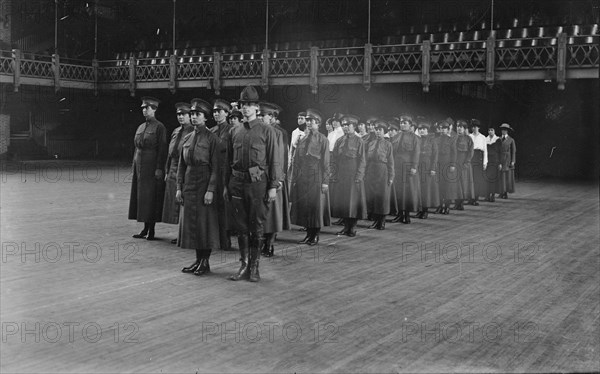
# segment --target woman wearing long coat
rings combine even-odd
[[[420,161],[419,165],[421,194],[421,210],[417,213],[417,218],[424,219],[428,219],[428,209],[440,206],[438,175],[438,140],[435,134],[428,134],[430,126],[429,122],[419,122],[418,127],[420,134]]]
[[[460,197],[459,190],[459,175],[457,169],[457,154],[456,141],[457,137],[451,135],[449,131],[449,124],[445,121],[441,121],[439,125],[441,133],[438,139],[438,154],[440,185],[441,214],[449,214],[449,206],[450,202]]]
[[[168,148],[166,138],[166,127],[154,117],[160,100],[150,97],[142,97],[142,112],[147,120],[137,128],[134,140],[135,150],[132,168],[132,182],[128,218],[137,220],[139,222],[144,222],[144,229],[138,234],[133,235],[134,238],[145,238],[149,240],[155,240],[155,223],[161,221],[165,188],[164,171]]]
[[[499,193],[499,186],[500,170],[502,169],[501,158],[501,140],[495,133],[495,129],[491,126],[488,130],[488,137],[486,138],[488,158],[488,166],[485,171],[486,196],[486,200],[490,202],[495,202],[495,193]]]
[[[516,158],[516,145],[514,139],[508,135],[508,131],[513,129],[509,124],[503,123],[500,128],[502,134],[501,139],[501,162],[502,168],[500,174],[500,197],[507,200],[507,193],[515,193],[515,175],[514,177]]]
[[[392,144],[383,137],[387,128],[385,121],[377,121],[375,125],[376,129],[375,133],[377,138],[366,145],[366,156],[367,162],[365,180],[365,185],[367,196],[367,210],[374,222],[370,227],[380,230],[385,230],[385,217],[390,213],[390,205],[392,185],[394,180],[395,172],[393,150]]]
[[[284,174],[288,169],[288,140],[287,133],[278,123],[277,117],[282,110],[282,108],[273,103],[264,102],[260,104],[260,113],[265,124],[271,126],[275,129],[277,141],[279,145],[280,153],[277,157],[277,161],[283,166],[284,173],[280,182],[280,186],[277,190],[276,198],[270,205],[268,213],[264,222],[264,243],[260,253],[266,257],[272,257],[274,254],[274,243],[277,232],[290,229],[289,203],[289,199],[287,179]]]
[[[327,138],[319,132],[319,126],[322,118],[319,112],[313,109],[307,109],[307,126],[310,132],[299,143],[293,159],[293,175],[290,195],[292,203],[291,210],[291,223],[307,228],[306,237],[299,244],[317,245],[321,226],[330,226],[328,191],[330,162],[329,145]]]
[[[180,124],[173,132],[170,140],[165,168],[166,173],[165,178],[166,185],[164,199],[162,217],[162,222],[172,224],[179,224],[180,204],[176,201],[177,181],[177,170],[184,139],[189,133],[193,131],[193,127],[190,121],[190,105],[187,103],[177,103],[176,106],[177,119]],[[172,239],[171,243],[176,244],[178,239]]]
[[[464,210],[464,200],[470,201],[475,199],[474,188],[474,182],[471,162],[474,152],[474,144],[472,138],[467,133],[467,125],[466,121],[459,119],[457,122],[457,166],[459,173],[459,183],[461,196],[455,202],[455,208],[458,210]]]
[[[351,115],[345,115],[341,121],[344,135],[336,141],[331,157],[331,174],[330,178],[331,186],[331,216],[343,218],[344,228],[336,235],[346,235],[352,237],[356,235],[355,227],[358,219],[365,219],[367,215],[367,209],[365,189],[363,179],[366,165],[364,141],[355,133],[354,126],[358,125],[358,117]]]
[[[211,112],[212,107],[205,101],[200,99],[192,99],[191,118],[195,130],[185,138],[179,162],[177,174],[177,200],[183,204],[183,210],[182,221],[180,225],[180,248],[196,249],[196,260],[192,265],[181,269],[185,273],[192,273],[200,275],[210,272],[209,259],[212,250],[220,247],[218,212],[215,194],[217,190],[218,179],[221,178],[219,163],[219,140],[216,135],[206,128],[205,123]]]
[[[420,192],[417,171],[420,153],[420,142],[418,137],[410,131],[410,126],[413,119],[409,116],[401,116],[400,121],[401,132],[392,140],[395,168],[395,179],[393,184],[396,194],[398,211],[397,216],[392,222],[401,222],[406,224],[410,223],[410,219],[409,212],[418,210]]]

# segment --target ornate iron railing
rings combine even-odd
[[[578,72],[578,77],[592,77],[600,63],[598,35],[568,37],[565,33],[558,37],[506,39],[496,40],[493,36],[485,40],[452,42],[448,41],[434,42],[427,40],[422,43],[356,47],[273,51],[245,53],[220,53],[172,57],[164,52],[162,56],[122,59],[93,62],[61,59],[57,56],[22,54],[18,51],[0,51],[0,72],[4,77],[12,75],[17,86],[21,77],[33,77],[47,80],[59,87],[61,80],[74,81],[85,83],[129,83],[129,89],[134,92],[137,82],[166,82],[169,88],[174,89],[177,81],[212,80],[214,89],[218,89],[221,79],[262,79],[286,77],[309,78],[310,87],[318,86],[318,77],[362,75],[362,83],[369,86],[372,76],[400,76],[408,74],[420,74],[424,87],[430,83],[430,73],[485,73],[468,78],[494,83],[494,71],[522,71],[557,70],[557,81],[564,83],[568,69],[587,69],[587,73]]]

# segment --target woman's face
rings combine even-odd
[[[191,112],[191,123],[195,126],[201,126],[205,124],[206,120],[205,114],[203,112],[199,112],[193,111],[195,112]]]

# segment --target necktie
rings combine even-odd
[[[189,164],[192,165],[194,164],[194,153],[196,145],[198,138],[198,132],[194,131],[193,137],[190,148],[189,155]]]
[[[306,140],[306,151],[305,155],[309,155],[309,151],[310,143],[312,139],[313,133],[312,135],[312,130],[311,130]]]

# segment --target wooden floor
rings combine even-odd
[[[168,242],[176,234],[176,226],[157,224],[158,242],[131,239],[141,225],[127,219],[130,179],[128,166],[75,162],[4,165],[1,184],[1,372],[256,372],[563,372],[600,370],[599,185],[559,181],[521,181],[509,199],[472,207],[446,216],[430,215],[430,220],[414,220],[411,225],[389,224],[385,231],[368,230],[363,220],[356,238],[334,236],[339,227],[326,227],[316,248],[293,244],[304,236],[297,230],[280,233],[274,258],[261,260],[261,283],[233,282],[225,278],[239,267],[236,254],[217,251],[211,257],[212,274],[204,278],[181,273],[180,268],[194,261],[194,251],[180,249]]]

